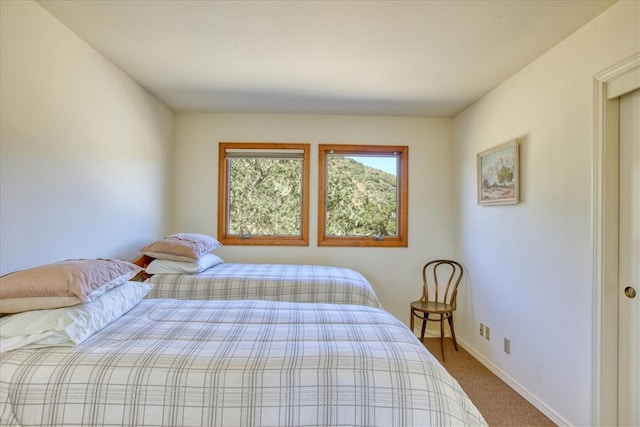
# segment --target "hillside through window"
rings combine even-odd
[[[320,189],[319,193],[318,232],[318,245],[323,246],[382,246],[407,247],[407,242],[408,146],[363,146],[341,145],[321,145],[319,152]]]
[[[308,245],[308,210],[309,144],[250,143],[219,143],[219,198],[218,239],[224,244],[249,245]]]

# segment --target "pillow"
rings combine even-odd
[[[142,268],[126,261],[101,259],[89,260],[70,260],[36,267],[8,274],[0,278],[0,313],[13,313],[32,310],[58,308],[92,301],[109,290],[126,282],[142,270]]]
[[[177,261],[192,262],[206,254],[221,246],[221,243],[213,237],[201,234],[184,233],[167,236],[150,244],[141,249],[142,253],[153,258]]]
[[[146,273],[151,274],[194,274],[199,273],[225,261],[223,259],[211,253],[208,253],[198,259],[197,261],[189,262],[158,259],[153,260],[146,268]]]
[[[0,352],[12,350],[19,348],[37,348],[55,346],[72,346],[80,343],[98,331],[119,318],[139,303],[149,292],[152,288],[151,284],[139,282],[128,282],[112,289],[91,302],[74,306],[55,309],[32,311],[5,316],[0,319]]]

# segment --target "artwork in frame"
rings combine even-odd
[[[515,204],[519,202],[519,142],[517,139],[484,151],[477,155],[478,191],[478,203],[481,205],[492,205]]]

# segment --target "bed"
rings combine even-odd
[[[190,300],[261,300],[295,302],[349,304],[355,304],[383,308],[368,280],[360,273],[350,268],[320,265],[233,263],[226,262],[213,252],[221,246],[220,242],[212,236],[190,233],[179,233],[159,239],[142,248],[142,256],[133,262],[146,270],[138,279],[147,280],[155,285],[148,298],[168,298]]]
[[[481,415],[456,382],[404,324],[382,309],[363,305],[339,304],[310,304],[256,300],[198,301],[141,298],[128,312],[76,345],[17,349],[1,353],[0,374],[0,424],[10,426],[245,426],[367,426],[487,425]],[[124,292],[124,287],[149,287],[145,283],[129,282],[115,289]]]
[[[155,274],[147,280],[155,286],[147,298],[166,298],[196,300],[225,300],[252,299],[276,301],[321,303],[354,304],[383,308],[372,286],[362,274],[352,269],[341,267],[314,265],[233,263],[223,262],[196,274]]]

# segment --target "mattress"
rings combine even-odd
[[[147,280],[155,286],[147,298],[167,298],[191,300],[225,300],[252,299],[273,301],[354,304],[382,307],[370,283],[361,273],[349,268],[317,265],[229,263],[224,262],[197,274],[156,274]]]
[[[0,368],[0,424],[12,426],[275,426],[369,426],[486,425],[481,415],[457,383],[404,325],[385,310],[361,305],[309,304],[266,301],[191,301],[143,299],[136,307],[77,346],[14,350],[2,353]]]

